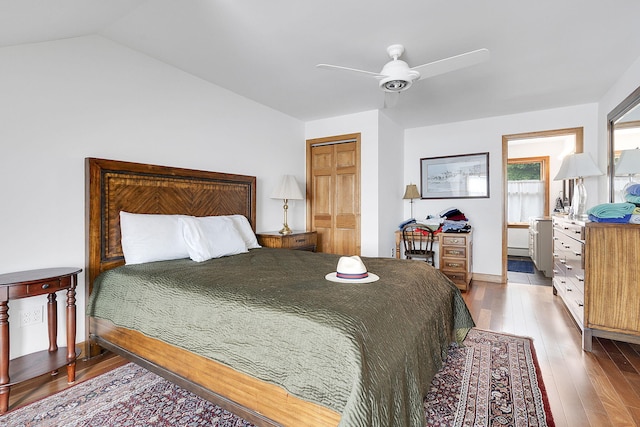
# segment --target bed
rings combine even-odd
[[[381,277],[376,283],[344,284],[326,281],[324,275],[337,269],[338,255],[265,248],[251,249],[243,253],[202,262],[180,259],[124,266],[120,227],[120,213],[204,216],[243,215],[255,229],[256,177],[90,158],[86,160],[87,241],[88,351],[92,356],[106,348],[131,359],[257,425],[319,426],[352,425],[424,425],[422,400],[432,376],[439,369],[451,341],[461,340],[473,323],[457,288],[435,269],[425,263],[383,258],[363,258],[368,269]]]

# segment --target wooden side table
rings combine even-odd
[[[261,232],[256,234],[258,241],[261,246],[273,248],[284,248],[288,249],[312,251],[315,252],[317,245],[317,231],[293,231],[293,233],[288,235],[282,235],[276,231],[271,231],[269,232]]]
[[[77,283],[77,274],[83,270],[75,268],[51,268],[45,269],[25,271],[0,275],[0,415],[8,410],[9,395],[11,386],[24,381],[50,372],[55,375],[58,369],[67,365],[67,381],[72,384],[75,380],[75,362],[81,350],[75,348],[76,330],[76,318],[75,291]],[[49,349],[19,357],[9,362],[9,324],[8,301],[40,295],[48,294],[47,312],[49,344]],[[57,348],[57,314],[56,291],[67,289],[66,313],[67,319],[66,331],[67,347]]]

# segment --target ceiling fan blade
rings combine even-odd
[[[488,60],[490,55],[488,49],[484,48],[472,51],[440,60],[414,67],[410,69],[420,72],[420,78],[417,80],[420,80],[442,74],[477,64]]]
[[[400,95],[400,92],[384,92],[384,108],[394,108],[398,103]]]
[[[325,64],[317,64],[316,67],[323,69],[343,71],[346,71],[355,73],[368,75],[373,77],[380,78],[385,77],[377,73],[351,68],[340,66]]]

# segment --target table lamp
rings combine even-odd
[[[418,198],[420,198],[420,195],[416,185],[414,184],[410,184],[406,186],[405,192],[403,196],[403,199],[410,199],[411,213],[411,218],[415,218],[413,216],[413,199]]]
[[[583,182],[584,177],[604,175],[603,174],[591,157],[589,153],[577,153],[566,156],[563,160],[560,168],[554,180],[576,179],[575,184],[574,193],[571,205],[570,217],[574,219],[586,219],[585,211],[587,196],[586,189]]]
[[[625,194],[628,187],[634,183],[633,179],[633,175],[640,173],[640,148],[623,150],[615,167],[615,176],[625,175],[629,175],[629,182],[625,186],[622,193]]]
[[[302,193],[298,184],[293,175],[284,175],[281,180],[280,184],[275,188],[270,197],[273,199],[282,199],[284,202],[283,208],[284,212],[283,227],[279,232],[280,234],[285,235],[291,234],[292,232],[287,223],[288,200],[297,200],[304,199],[303,193]]]

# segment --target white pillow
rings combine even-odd
[[[215,258],[248,252],[244,239],[237,230],[232,219],[224,216],[211,216],[209,217],[188,217],[180,219],[184,238],[190,258],[194,261],[200,262]]]
[[[241,215],[230,215],[229,217],[231,218],[236,228],[239,232],[245,242],[247,249],[261,248],[257,240],[257,238],[248,220],[245,216]]]
[[[188,216],[182,215],[136,214],[120,211],[121,244],[126,264],[136,264],[148,262],[187,258],[190,256],[183,237],[182,226],[178,219]]]

